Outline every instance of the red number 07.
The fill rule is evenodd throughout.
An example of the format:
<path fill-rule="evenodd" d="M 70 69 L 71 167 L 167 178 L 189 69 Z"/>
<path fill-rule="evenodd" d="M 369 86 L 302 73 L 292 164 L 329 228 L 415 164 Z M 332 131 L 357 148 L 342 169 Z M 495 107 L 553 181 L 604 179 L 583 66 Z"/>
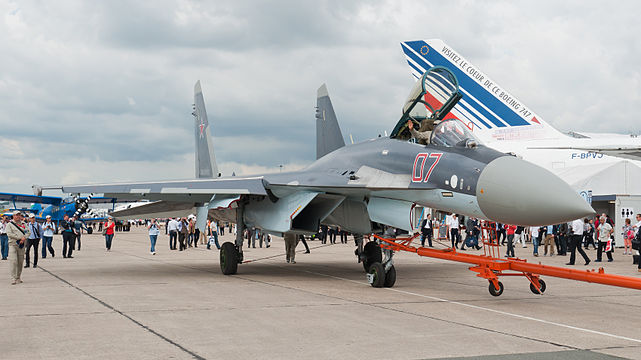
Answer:
<path fill-rule="evenodd" d="M 413 167 L 412 182 L 428 182 L 433 170 L 437 165 L 441 158 L 442 153 L 418 153 L 416 156 Z M 434 159 L 433 161 L 427 170 L 427 172 L 424 177 L 424 174 L 426 165 L 431 162 L 427 159 Z"/>

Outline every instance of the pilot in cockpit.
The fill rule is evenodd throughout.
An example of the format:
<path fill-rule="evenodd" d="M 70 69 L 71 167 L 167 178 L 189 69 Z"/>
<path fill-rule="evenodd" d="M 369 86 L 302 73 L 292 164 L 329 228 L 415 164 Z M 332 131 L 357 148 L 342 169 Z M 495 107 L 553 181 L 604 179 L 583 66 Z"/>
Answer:
<path fill-rule="evenodd" d="M 441 122 L 439 120 L 435 120 L 431 118 L 427 118 L 421 121 L 420 129 L 416 130 L 414 129 L 414 125 L 411 119 L 407 121 L 407 126 L 411 134 L 417 141 L 420 144 L 426 145 L 429 144 L 433 129 Z"/>

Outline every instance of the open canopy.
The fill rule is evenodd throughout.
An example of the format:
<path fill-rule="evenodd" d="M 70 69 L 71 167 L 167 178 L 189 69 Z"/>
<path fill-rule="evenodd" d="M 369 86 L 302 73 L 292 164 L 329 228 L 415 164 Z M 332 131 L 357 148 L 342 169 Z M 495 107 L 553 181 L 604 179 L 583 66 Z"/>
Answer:
<path fill-rule="evenodd" d="M 424 119 L 443 120 L 448 115 L 450 111 L 462 97 L 459 91 L 459 85 L 456 76 L 447 68 L 440 66 L 436 66 L 427 70 L 420 79 L 419 78 L 411 91 L 403 107 L 403 115 L 394 128 L 390 138 L 408 139 L 412 137 L 407 127 L 407 121 L 410 120 L 418 124 Z"/>

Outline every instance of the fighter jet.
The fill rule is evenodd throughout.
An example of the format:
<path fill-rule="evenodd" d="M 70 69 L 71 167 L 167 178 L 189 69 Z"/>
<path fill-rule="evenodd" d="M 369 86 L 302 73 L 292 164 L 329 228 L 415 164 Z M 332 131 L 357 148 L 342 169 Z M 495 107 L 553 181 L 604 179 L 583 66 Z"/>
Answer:
<path fill-rule="evenodd" d="M 547 170 L 515 157 L 484 146 L 461 121 L 445 117 L 462 96 L 457 79 L 451 71 L 443 67 L 434 67 L 425 72 L 416 83 L 390 136 L 345 146 L 325 84 L 318 89 L 316 118 L 317 130 L 317 160 L 302 170 L 245 177 L 226 177 L 173 181 L 62 186 L 63 193 L 99 193 L 122 200 L 152 199 L 155 213 L 173 209 L 198 207 L 199 220 L 207 216 L 220 220 L 234 222 L 238 225 L 236 241 L 224 243 L 220 251 L 220 266 L 224 275 L 235 274 L 239 263 L 243 261 L 243 229 L 253 227 L 275 235 L 317 233 L 321 224 L 333 225 L 352 233 L 359 244 L 356 254 L 364 264 L 371 263 L 381 253 L 373 250 L 372 241 L 363 247 L 363 235 L 378 231 L 387 226 L 409 231 L 413 228 L 411 213 L 415 205 L 506 223 L 532 226 L 564 222 L 593 214 L 592 208 L 564 182 Z M 200 83 L 195 90 L 195 112 L 198 141 L 209 141 L 208 133 L 202 133 L 208 127 Z M 427 145 L 418 144 L 407 128 L 408 119 L 418 125 L 428 119 L 437 124 Z M 142 212 L 146 206 L 136 207 Z"/>

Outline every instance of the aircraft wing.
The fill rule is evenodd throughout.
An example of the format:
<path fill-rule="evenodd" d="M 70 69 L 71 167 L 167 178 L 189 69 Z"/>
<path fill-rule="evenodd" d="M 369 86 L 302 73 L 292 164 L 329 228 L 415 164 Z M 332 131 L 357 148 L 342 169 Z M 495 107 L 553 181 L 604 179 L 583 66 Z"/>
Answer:
<path fill-rule="evenodd" d="M 213 195 L 267 195 L 262 177 L 226 177 L 228 178 L 184 180 L 172 181 L 102 184 L 62 186 L 61 190 L 66 193 L 78 194 L 89 193 L 101 193 L 108 197 L 115 198 L 121 201 L 127 200 L 132 201 L 143 200 L 191 203 L 205 203 L 210 201 Z"/>
<path fill-rule="evenodd" d="M 568 150 L 586 151 L 596 153 L 633 160 L 641 160 L 641 146 L 633 145 L 628 146 L 626 145 L 604 145 L 600 146 L 553 146 L 533 147 L 529 147 L 529 149 Z"/>
<path fill-rule="evenodd" d="M 48 204 L 58 206 L 61 204 L 62 200 L 60 197 L 40 196 L 24 194 L 8 193 L 0 193 L 0 200 L 24 203 L 35 203 Z"/>

